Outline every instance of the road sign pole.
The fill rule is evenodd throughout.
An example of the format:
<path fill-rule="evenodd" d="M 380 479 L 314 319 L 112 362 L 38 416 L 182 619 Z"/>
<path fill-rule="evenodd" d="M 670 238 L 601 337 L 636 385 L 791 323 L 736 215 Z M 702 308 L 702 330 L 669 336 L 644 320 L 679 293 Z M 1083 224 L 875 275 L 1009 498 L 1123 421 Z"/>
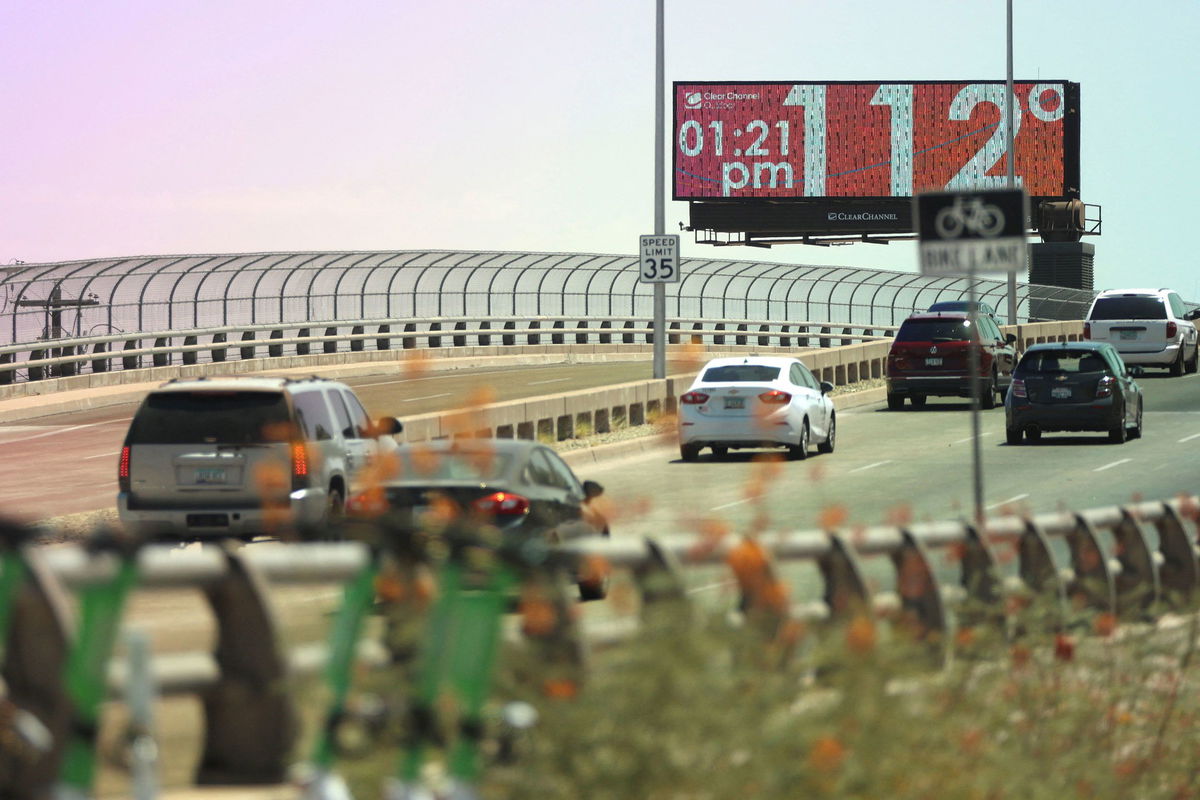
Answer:
<path fill-rule="evenodd" d="M 1006 56 L 1006 84 L 1005 121 L 1007 137 L 1007 188 L 1016 189 L 1015 173 L 1014 118 L 1013 41 L 1013 29 L 1012 0 L 1007 0 Z M 1017 283 L 1016 272 L 1009 272 L 1007 280 L 1008 297 L 1007 312 L 1009 325 L 1018 325 L 1016 287 Z M 1023 219 L 1022 226 L 1026 223 Z"/>
<path fill-rule="evenodd" d="M 657 237 L 665 234 L 665 135 L 664 0 L 656 0 L 656 31 L 655 110 L 655 223 L 654 232 Z M 654 284 L 653 307 L 653 379 L 662 379 L 666 377 L 665 340 L 665 286 L 660 281 Z"/>
<path fill-rule="evenodd" d="M 975 525 L 981 530 L 983 522 L 983 485 L 981 443 L 981 422 L 980 418 L 982 390 L 980 376 L 980 349 L 982 344 L 978 323 L 976 280 L 976 273 L 973 269 L 968 272 L 968 316 L 971 331 L 968 340 L 968 371 L 971 390 L 971 431 L 972 453 L 973 499 L 973 517 Z M 994 391 L 989 382 L 987 391 Z"/>

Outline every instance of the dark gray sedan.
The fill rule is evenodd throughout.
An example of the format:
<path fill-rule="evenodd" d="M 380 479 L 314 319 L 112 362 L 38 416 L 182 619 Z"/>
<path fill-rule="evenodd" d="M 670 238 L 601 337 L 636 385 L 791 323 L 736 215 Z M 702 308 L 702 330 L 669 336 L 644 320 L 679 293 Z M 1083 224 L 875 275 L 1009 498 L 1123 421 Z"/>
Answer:
<path fill-rule="evenodd" d="M 1021 443 L 1023 436 L 1036 443 L 1046 431 L 1106 431 L 1110 441 L 1118 444 L 1141 436 L 1143 416 L 1142 389 L 1133 379 L 1143 374 L 1140 366 L 1126 367 L 1116 349 L 1108 343 L 1085 342 L 1035 344 L 1025 352 L 1014 372 L 1005 402 L 1007 443 L 1013 445 Z"/>

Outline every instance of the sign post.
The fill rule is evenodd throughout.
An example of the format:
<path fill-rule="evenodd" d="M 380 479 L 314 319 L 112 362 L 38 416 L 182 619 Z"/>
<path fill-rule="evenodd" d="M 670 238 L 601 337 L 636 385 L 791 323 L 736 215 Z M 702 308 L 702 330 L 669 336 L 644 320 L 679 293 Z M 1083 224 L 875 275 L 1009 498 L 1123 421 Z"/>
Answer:
<path fill-rule="evenodd" d="M 676 233 L 675 234 L 643 235 L 639 237 L 639 282 L 654 284 L 654 310 L 653 331 L 654 379 L 665 378 L 665 284 L 679 282 L 679 237 Z"/>
<path fill-rule="evenodd" d="M 968 364 L 971 399 L 974 522 L 978 528 L 983 524 L 983 487 L 979 416 L 981 391 L 978 331 L 978 302 L 975 281 L 978 272 L 1011 273 L 1025 268 L 1027 245 L 1025 237 L 1029 204 L 1023 189 L 998 190 L 925 193 L 914 197 L 913 217 L 917 224 L 921 273 L 929 275 L 964 275 L 968 277 L 968 308 L 971 343 L 968 349 Z"/>

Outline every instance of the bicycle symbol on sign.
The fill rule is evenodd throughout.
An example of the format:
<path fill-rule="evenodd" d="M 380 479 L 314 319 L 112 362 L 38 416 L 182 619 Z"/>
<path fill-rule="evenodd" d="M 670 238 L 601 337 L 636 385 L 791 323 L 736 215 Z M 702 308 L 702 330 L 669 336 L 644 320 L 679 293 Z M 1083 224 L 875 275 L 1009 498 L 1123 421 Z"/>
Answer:
<path fill-rule="evenodd" d="M 980 197 L 967 198 L 955 197 L 953 205 L 940 209 L 935 218 L 935 227 L 940 238 L 947 239 L 957 238 L 965 231 L 977 234 L 983 237 L 993 237 L 1000 233 L 1004 224 L 1004 216 L 997 206 L 984 203 Z"/>

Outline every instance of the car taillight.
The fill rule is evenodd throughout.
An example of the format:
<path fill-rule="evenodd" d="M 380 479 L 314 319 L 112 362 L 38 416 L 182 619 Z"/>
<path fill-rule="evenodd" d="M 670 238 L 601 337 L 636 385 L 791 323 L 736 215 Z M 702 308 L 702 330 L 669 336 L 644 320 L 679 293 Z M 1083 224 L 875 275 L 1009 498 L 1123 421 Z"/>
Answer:
<path fill-rule="evenodd" d="M 529 500 L 523 496 L 516 494 L 504 492 L 496 492 L 490 495 L 475 500 L 473 506 L 476 510 L 493 516 L 515 516 L 527 514 L 530 507 Z"/>
<path fill-rule="evenodd" d="M 1011 383 L 1012 391 L 1014 398 L 1026 398 L 1027 396 L 1025 381 L 1021 379 L 1016 379 L 1014 378 Z"/>
<path fill-rule="evenodd" d="M 118 483 L 119 491 L 126 492 L 130 491 L 130 467 L 131 447 L 127 445 L 122 447 L 120 454 L 118 472 Z"/>
<path fill-rule="evenodd" d="M 765 404 L 778 405 L 784 405 L 790 402 L 791 398 L 791 394 L 778 390 L 772 390 L 758 395 L 759 400 Z"/>
<path fill-rule="evenodd" d="M 690 391 L 680 396 L 680 402 L 684 404 L 695 405 L 706 403 L 709 399 L 709 395 L 701 392 L 694 391 Z"/>
<path fill-rule="evenodd" d="M 1083 329 L 1083 339 L 1087 340 L 1091 340 L 1091 331 L 1090 322 L 1085 322 Z"/>
<path fill-rule="evenodd" d="M 1115 379 L 1111 376 L 1105 376 L 1098 381 L 1096 396 L 1098 398 L 1108 397 L 1112 395 L 1115 383 Z"/>
<path fill-rule="evenodd" d="M 302 442 L 293 442 L 290 447 L 291 457 L 292 491 L 307 488 L 309 484 L 309 460 L 306 445 Z"/>
<path fill-rule="evenodd" d="M 1174 339 L 1176 336 L 1178 331 L 1177 324 L 1173 321 L 1168 321 L 1166 327 L 1166 339 Z"/>

